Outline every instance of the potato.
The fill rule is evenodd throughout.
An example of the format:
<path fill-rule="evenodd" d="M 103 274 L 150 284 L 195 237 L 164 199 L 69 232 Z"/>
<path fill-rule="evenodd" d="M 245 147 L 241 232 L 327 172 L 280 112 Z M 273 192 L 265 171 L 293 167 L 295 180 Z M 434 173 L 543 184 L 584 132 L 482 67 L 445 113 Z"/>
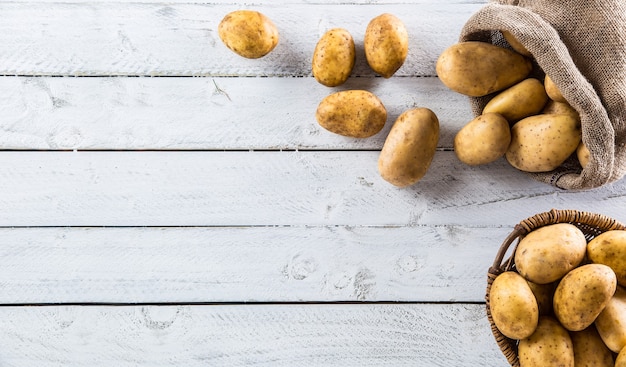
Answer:
<path fill-rule="evenodd" d="M 612 353 L 606 346 L 600 337 L 595 327 L 593 325 L 583 330 L 569 333 L 572 341 L 574 354 L 575 366 L 602 367 L 614 367 Z"/>
<path fill-rule="evenodd" d="M 497 94 L 485 106 L 482 113 L 498 113 L 512 123 L 516 122 L 523 118 L 537 114 L 541 111 L 549 99 L 541 82 L 534 78 L 528 78 Z"/>
<path fill-rule="evenodd" d="M 619 352 L 615 361 L 614 367 L 626 367 L 626 347 Z"/>
<path fill-rule="evenodd" d="M 506 41 L 508 42 L 512 49 L 521 54 L 528 57 L 532 57 L 532 54 L 527 50 L 525 46 L 516 39 L 510 32 L 503 30 L 501 32 Z"/>
<path fill-rule="evenodd" d="M 578 267 L 567 273 L 559 282 L 554 294 L 553 307 L 555 316 L 565 328 L 571 331 L 579 331 L 585 329 L 591 325 L 615 293 L 617 282 L 615 274 L 611 268 L 602 264 L 587 264 Z"/>
<path fill-rule="evenodd" d="M 351 34 L 346 29 L 340 28 L 334 28 L 327 31 L 319 40 L 315 48 L 312 60 L 312 71 L 313 75 L 318 82 L 329 87 L 333 87 L 341 85 L 349 78 L 355 63 L 356 56 L 354 40 Z"/>
<path fill-rule="evenodd" d="M 316 113 L 316 118 L 320 126 L 331 132 L 345 136 L 357 138 L 364 138 L 372 136 L 380 132 L 386 123 L 387 115 L 386 108 L 377 96 L 370 92 L 365 90 L 347 90 L 333 93 L 324 98 L 318 106 Z"/>
<path fill-rule="evenodd" d="M 539 284 L 545 284 L 554 282 L 560 279 L 567 273 L 579 265 L 585 257 L 587 243 L 583 232 L 573 224 L 565 223 L 557 223 L 538 228 L 530 232 L 519 241 L 514 255 L 514 259 L 517 270 L 523 277 L 532 282 Z"/>
<path fill-rule="evenodd" d="M 505 89 L 525 79 L 532 70 L 532 64 L 527 58 L 511 50 L 484 42 L 469 41 L 455 44 L 447 48 L 438 58 L 436 65 L 436 72 L 442 83 L 452 90 L 465 95 L 477 97 L 482 96 Z"/>
<path fill-rule="evenodd" d="M 379 156 L 378 163 L 378 169 L 383 179 L 398 187 L 405 187 L 416 183 L 425 175 L 434 157 L 439 137 L 439 121 L 434 112 L 426 108 L 415 108 L 403 112 L 395 121 L 386 139 Z"/>
<path fill-rule="evenodd" d="M 278 43 L 279 39 L 279 34 L 277 29 L 273 22 L 266 16 L 259 12 L 251 10 L 238 10 L 227 14 L 221 21 L 218 26 L 218 34 L 223 43 L 231 50 L 242 57 L 253 59 L 259 58 L 264 56 L 273 50 Z"/>
<path fill-rule="evenodd" d="M 563 96 L 561 92 L 548 75 L 546 75 L 544 79 L 544 83 L 546 92 L 550 99 L 551 99 L 558 102 L 567 103 L 567 101 Z"/>
<path fill-rule="evenodd" d="M 587 255 L 592 262 L 609 266 L 616 273 L 618 285 L 626 286 L 626 230 L 612 230 L 603 233 L 590 240 L 587 246 Z"/>
<path fill-rule="evenodd" d="M 573 344 L 567 330 L 560 325 L 558 321 L 549 316 L 540 316 L 536 330 L 530 337 L 520 340 L 518 346 L 518 356 L 521 367 L 545 367 L 549 366 L 570 367 L 574 367 L 574 359 Z"/>
<path fill-rule="evenodd" d="M 514 339 L 522 339 L 530 336 L 535 330 L 537 326 L 539 315 L 538 305 L 533 293 L 525 279 L 517 273 L 512 271 L 508 271 L 500 274 L 493 280 L 490 290 L 489 297 L 489 306 L 493 322 L 500 332 L 507 337 Z"/>
<path fill-rule="evenodd" d="M 576 150 L 576 155 L 579 162 L 582 168 L 586 167 L 590 159 L 590 152 L 582 140 Z"/>
<path fill-rule="evenodd" d="M 514 167 L 522 171 L 531 172 L 545 172 L 553 170 L 559 166 L 571 155 L 575 152 L 582 138 L 582 132 L 580 122 L 567 115 L 542 114 L 525 118 L 519 121 L 513 126 L 511 131 L 512 139 L 505 156 L 508 162 Z"/>
<path fill-rule="evenodd" d="M 614 295 L 605 307 L 603 311 L 599 314 L 594 323 L 603 341 L 612 352 L 619 353 L 626 345 L 626 290 L 618 286 Z"/>
<path fill-rule="evenodd" d="M 408 33 L 402 21 L 392 14 L 384 13 L 372 19 L 367 26 L 364 37 L 364 50 L 367 62 L 371 69 L 385 78 L 390 78 L 403 64 L 408 54 Z"/>
<path fill-rule="evenodd" d="M 490 163 L 504 156 L 507 150 L 511 140 L 511 134 L 508 121 L 500 115 L 495 113 L 487 113 L 477 117 L 464 126 L 456 135 L 454 141 L 454 151 L 459 160 L 469 165 L 478 165 Z"/>
<path fill-rule="evenodd" d="M 553 300 L 554 292 L 559 282 L 555 282 L 544 284 L 539 284 L 527 281 L 530 288 L 534 295 L 538 305 L 540 315 L 549 315 L 552 313 L 553 305 Z"/>
<path fill-rule="evenodd" d="M 562 114 L 569 115 L 578 121 L 580 121 L 580 116 L 578 112 L 566 102 L 559 102 L 549 99 L 544 107 L 541 112 L 543 114 Z"/>

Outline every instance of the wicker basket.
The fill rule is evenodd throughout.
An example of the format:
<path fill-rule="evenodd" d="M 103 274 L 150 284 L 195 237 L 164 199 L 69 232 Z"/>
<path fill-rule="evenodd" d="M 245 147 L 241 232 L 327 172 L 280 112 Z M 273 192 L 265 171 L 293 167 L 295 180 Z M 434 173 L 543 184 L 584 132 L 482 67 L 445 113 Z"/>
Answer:
<path fill-rule="evenodd" d="M 492 332 L 499 347 L 511 366 L 520 367 L 517 351 L 518 341 L 504 336 L 494 324 L 490 311 L 490 303 L 489 296 L 492 283 L 496 276 L 505 271 L 516 271 L 514 261 L 514 252 L 519 242 L 525 235 L 538 228 L 548 225 L 559 223 L 570 223 L 580 228 L 588 241 L 606 231 L 618 229 L 626 229 L 626 225 L 604 215 L 573 210 L 558 210 L 554 209 L 548 212 L 540 213 L 526 219 L 519 223 L 504 241 L 497 254 L 493 264 L 489 269 L 486 293 L 486 305 L 487 315 Z M 512 248 L 512 253 L 506 260 L 505 257 L 514 242 L 516 246 Z"/>

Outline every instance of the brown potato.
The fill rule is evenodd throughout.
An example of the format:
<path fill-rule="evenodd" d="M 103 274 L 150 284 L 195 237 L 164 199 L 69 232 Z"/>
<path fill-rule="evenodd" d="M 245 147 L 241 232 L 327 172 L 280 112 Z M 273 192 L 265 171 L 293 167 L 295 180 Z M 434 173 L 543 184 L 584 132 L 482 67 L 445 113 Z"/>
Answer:
<path fill-rule="evenodd" d="M 318 82 L 329 87 L 334 87 L 343 84 L 349 77 L 355 64 L 356 54 L 354 41 L 350 33 L 346 29 L 340 28 L 334 28 L 327 31 L 320 39 L 316 45 L 312 60 L 312 71 L 313 75 Z"/>
<path fill-rule="evenodd" d="M 570 336 L 567 330 L 560 325 L 556 320 L 549 316 L 540 316 L 536 331 L 529 337 L 519 341 L 518 352 L 520 367 L 545 367 L 549 366 L 570 367 L 574 367 L 574 359 L 573 344 Z"/>
<path fill-rule="evenodd" d="M 544 79 L 544 83 L 546 92 L 550 99 L 551 99 L 558 102 L 567 103 L 567 101 L 563 96 L 561 92 L 548 75 L 546 75 Z"/>
<path fill-rule="evenodd" d="M 578 366 L 601 367 L 614 367 L 613 362 L 613 356 L 611 351 L 609 350 L 600 337 L 595 327 L 593 325 L 581 331 L 570 332 L 570 336 L 572 340 L 573 345 L 575 365 Z"/>
<path fill-rule="evenodd" d="M 525 279 L 538 284 L 545 284 L 554 282 L 558 280 L 581 263 L 585 256 L 587 243 L 583 232 L 573 224 L 565 223 L 556 223 L 533 230 L 520 240 L 514 255 L 514 259 L 517 270 Z"/>
<path fill-rule="evenodd" d="M 536 298 L 539 309 L 539 315 L 548 315 L 552 314 L 553 304 L 553 300 L 554 292 L 558 283 L 558 282 L 549 283 L 545 284 L 538 284 L 528 281 L 527 281 L 531 290 Z"/>
<path fill-rule="evenodd" d="M 397 17 L 391 14 L 385 13 L 372 19 L 367 26 L 364 37 L 364 49 L 367 62 L 370 67 L 377 73 L 386 78 L 390 78 L 403 64 L 408 54 L 408 33 L 402 21 Z"/>
<path fill-rule="evenodd" d="M 525 79 L 532 70 L 532 64 L 527 58 L 511 50 L 484 42 L 469 41 L 455 44 L 447 48 L 438 58 L 436 65 L 436 72 L 442 83 L 452 90 L 465 95 L 477 97 L 482 96 L 505 89 Z"/>
<path fill-rule="evenodd" d="M 570 271 L 560 280 L 554 294 L 553 308 L 555 316 L 564 327 L 571 331 L 579 331 L 585 329 L 591 325 L 615 293 L 617 282 L 615 274 L 611 268 L 602 264 L 587 264 L 578 267 Z"/>
<path fill-rule="evenodd" d="M 549 99 L 545 106 L 541 112 L 543 114 L 562 114 L 569 115 L 577 121 L 580 121 L 580 116 L 578 112 L 566 102 L 559 102 Z"/>
<path fill-rule="evenodd" d="M 506 336 L 513 339 L 523 339 L 530 336 L 535 330 L 537 326 L 539 315 L 538 305 L 533 293 L 525 279 L 517 273 L 512 271 L 508 271 L 498 275 L 493 281 L 490 289 L 489 306 L 493 322 L 501 333 Z"/>
<path fill-rule="evenodd" d="M 501 32 L 504 38 L 515 51 L 523 55 L 528 57 L 532 57 L 532 54 L 527 50 L 525 46 L 516 39 L 509 31 L 503 30 Z"/>
<path fill-rule="evenodd" d="M 490 113 L 498 113 L 512 123 L 516 122 L 523 118 L 538 114 L 543 108 L 549 99 L 541 82 L 534 78 L 528 78 L 499 93 L 490 100 L 485 106 L 482 112 L 483 114 Z"/>
<path fill-rule="evenodd" d="M 587 255 L 592 262 L 609 266 L 616 273 L 618 285 L 626 286 L 626 230 L 611 230 L 603 233 L 590 240 L 587 246 Z"/>
<path fill-rule="evenodd" d="M 586 167 L 590 159 L 590 152 L 582 140 L 576 150 L 576 155 L 579 162 L 582 168 Z"/>
<path fill-rule="evenodd" d="M 357 138 L 364 138 L 372 136 L 380 132 L 386 123 L 387 115 L 386 108 L 377 96 L 370 92 L 365 90 L 347 90 L 333 93 L 324 98 L 318 106 L 316 113 L 316 118 L 320 126 L 331 132 L 345 136 Z"/>
<path fill-rule="evenodd" d="M 468 165 L 478 165 L 490 163 L 504 156 L 507 150 L 511 140 L 511 134 L 508 121 L 500 115 L 495 113 L 487 113 L 477 117 L 464 126 L 456 135 L 454 141 L 454 151 L 458 159 Z"/>
<path fill-rule="evenodd" d="M 273 22 L 266 16 L 259 12 L 251 10 L 238 10 L 227 14 L 221 21 L 218 26 L 218 34 L 223 43 L 232 51 L 243 57 L 253 59 L 259 58 L 264 56 L 273 50 L 278 43 L 279 39 L 279 34 L 277 29 Z"/>
<path fill-rule="evenodd" d="M 614 295 L 596 319 L 594 324 L 602 339 L 609 349 L 618 354 L 626 345 L 626 290 L 618 286 Z"/>
<path fill-rule="evenodd" d="M 415 108 L 403 112 L 395 121 L 385 141 L 378 159 L 378 169 L 383 179 L 396 186 L 403 187 L 415 184 L 425 175 L 434 157 L 439 137 L 439 121 L 434 112 L 426 108 Z"/>
<path fill-rule="evenodd" d="M 619 352 L 615 361 L 614 367 L 626 367 L 626 347 Z"/>

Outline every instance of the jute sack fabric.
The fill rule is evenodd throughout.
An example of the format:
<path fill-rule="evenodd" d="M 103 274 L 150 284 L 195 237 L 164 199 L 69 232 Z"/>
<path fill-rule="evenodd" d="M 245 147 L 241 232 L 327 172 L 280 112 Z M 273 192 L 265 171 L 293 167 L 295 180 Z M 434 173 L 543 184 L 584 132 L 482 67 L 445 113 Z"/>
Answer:
<path fill-rule="evenodd" d="M 549 75 L 570 105 L 577 110 L 581 118 L 583 142 L 590 151 L 590 160 L 584 169 L 572 158 L 552 172 L 529 173 L 535 179 L 567 190 L 583 190 L 596 188 L 620 179 L 626 174 L 626 0 L 496 0 L 487 4 L 471 16 L 461 30 L 459 41 L 482 41 L 505 47 L 509 47 L 499 31 L 508 30 L 533 56 L 535 67 L 534 76 L 540 78 L 545 74 Z M 474 98 L 470 97 L 473 113 L 478 117 L 490 96 Z"/>

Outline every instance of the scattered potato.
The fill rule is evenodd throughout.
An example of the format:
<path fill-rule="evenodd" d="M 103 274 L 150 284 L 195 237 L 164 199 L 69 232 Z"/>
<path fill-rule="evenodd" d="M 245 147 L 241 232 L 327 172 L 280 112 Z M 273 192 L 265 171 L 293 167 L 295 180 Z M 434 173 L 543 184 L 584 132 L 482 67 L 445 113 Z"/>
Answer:
<path fill-rule="evenodd" d="M 526 117 L 538 114 L 545 106 L 549 98 L 545 91 L 543 84 L 537 78 L 528 78 L 495 95 L 485 106 L 482 113 L 497 113 L 501 115 L 508 121 L 512 123 L 516 122 Z"/>
<path fill-rule="evenodd" d="M 477 117 L 464 126 L 456 135 L 454 139 L 454 151 L 459 160 L 469 165 L 478 165 L 490 163 L 504 156 L 509 146 L 511 139 L 511 133 L 508 121 L 499 114 L 493 113 L 486 113 Z"/>
<path fill-rule="evenodd" d="M 611 230 L 603 233 L 595 237 L 587 244 L 587 255 L 592 262 L 609 266 L 616 274 L 618 284 L 626 287 L 626 230 Z"/>
<path fill-rule="evenodd" d="M 493 281 L 490 290 L 489 306 L 493 322 L 503 335 L 513 339 L 523 339 L 533 334 L 537 326 L 539 315 L 538 305 L 533 293 L 528 283 L 522 276 L 515 272 L 511 271 L 507 271 L 498 275 Z"/>
<path fill-rule="evenodd" d="M 365 90 L 348 90 L 333 93 L 323 99 L 318 106 L 316 113 L 316 118 L 320 126 L 331 132 L 345 136 L 357 138 L 364 138 L 372 136 L 380 132 L 386 123 L 387 115 L 387 111 L 383 104 L 377 96 L 370 92 Z"/>
<path fill-rule="evenodd" d="M 313 75 L 318 82 L 329 87 L 334 87 L 343 84 L 349 77 L 355 64 L 356 54 L 354 41 L 352 36 L 346 29 L 340 28 L 335 28 L 327 31 L 319 40 L 315 48 L 312 61 L 312 71 Z"/>
<path fill-rule="evenodd" d="M 519 341 L 518 352 L 519 361 L 521 367 L 545 367 L 549 366 L 570 367 L 574 367 L 574 359 L 573 344 L 570 336 L 567 330 L 560 325 L 558 321 L 549 316 L 540 316 L 536 331 L 529 337 Z"/>
<path fill-rule="evenodd" d="M 238 10 L 227 14 L 221 21 L 218 26 L 218 35 L 223 42 L 228 48 L 242 57 L 254 59 L 259 58 L 264 56 L 273 50 L 279 41 L 279 34 L 277 29 L 273 22 L 263 14 L 259 12 L 251 10 Z"/>
<path fill-rule="evenodd" d="M 392 14 L 384 13 L 372 19 L 367 26 L 364 37 L 364 49 L 367 62 L 370 67 L 377 73 L 386 78 L 390 78 L 403 64 L 408 54 L 408 33 L 402 21 Z"/>

